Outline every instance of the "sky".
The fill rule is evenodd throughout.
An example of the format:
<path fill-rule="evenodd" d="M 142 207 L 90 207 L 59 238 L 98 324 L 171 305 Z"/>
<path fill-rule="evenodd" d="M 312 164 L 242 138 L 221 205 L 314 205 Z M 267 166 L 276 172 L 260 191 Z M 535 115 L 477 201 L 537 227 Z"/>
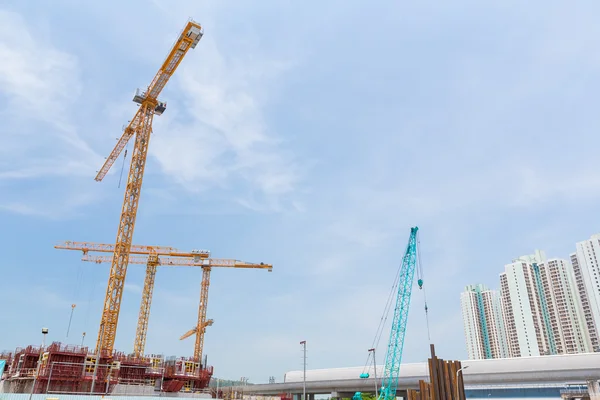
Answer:
<path fill-rule="evenodd" d="M 135 89 L 147 87 L 189 16 L 202 24 L 205 37 L 187 55 L 161 95 L 168 110 L 155 119 L 133 243 L 210 250 L 213 257 L 272 263 L 274 271 L 213 269 L 207 313 L 215 322 L 206 332 L 205 351 L 216 377 L 262 383 L 302 367 L 302 339 L 307 341 L 307 369 L 364 365 L 412 227 L 418 225 L 425 292 L 414 289 L 402 361 L 425 362 L 430 344 L 423 303 L 427 297 L 430 336 L 440 358 L 466 359 L 459 297 L 465 285 L 481 283 L 497 289 L 504 264 L 539 247 L 550 257 L 568 258 L 576 243 L 600 231 L 600 176 L 598 98 L 600 91 L 600 3 L 594 2 L 457 0 L 452 2 L 353 1 L 150 1 L 5 1 L 0 2 L 0 180 L 1 271 L 0 350 L 41 343 L 40 327 L 49 327 L 48 341 L 78 344 L 94 347 L 110 266 L 81 262 L 79 253 L 53 249 L 54 245 L 67 240 L 114 243 L 123 196 L 121 157 L 101 183 L 92 179 L 137 108 L 131 100 Z M 194 342 L 178 338 L 196 324 L 202 270 L 164 267 L 157 272 L 146 353 L 191 356 Z M 145 267 L 131 264 L 128 269 L 115 348 L 132 351 Z M 377 347 L 378 361 L 383 363 L 389 325 Z M 76 304 L 68 336 L 71 304 Z"/>

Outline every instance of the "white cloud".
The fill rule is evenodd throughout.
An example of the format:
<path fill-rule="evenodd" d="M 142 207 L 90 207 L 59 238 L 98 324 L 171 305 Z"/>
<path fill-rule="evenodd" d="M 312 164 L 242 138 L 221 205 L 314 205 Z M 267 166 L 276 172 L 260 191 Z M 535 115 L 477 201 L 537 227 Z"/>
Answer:
<path fill-rule="evenodd" d="M 3 61 L 0 65 L 0 91 L 8 97 L 10 109 L 18 111 L 21 116 L 37 119 L 42 119 L 58 127 L 62 130 L 72 130 L 71 126 L 65 121 L 64 114 L 67 106 L 72 103 L 80 93 L 81 88 L 77 78 L 78 73 L 77 58 L 69 54 L 47 46 L 43 39 L 38 36 L 34 38 L 28 26 L 19 14 L 0 10 L 0 57 Z"/>
<path fill-rule="evenodd" d="M 25 122 L 25 126 L 17 124 L 4 125 L 3 140 L 11 139 L 2 146 L 7 153 L 25 144 L 31 147 L 40 143 L 49 144 L 47 151 L 59 144 L 68 146 L 89 156 L 94 154 L 87 145 L 77 134 L 67 115 L 70 107 L 76 102 L 81 92 L 81 86 L 77 58 L 70 54 L 56 49 L 42 37 L 33 35 L 30 29 L 19 14 L 0 10 L 0 57 L 3 61 L 0 65 L 0 94 L 7 98 L 8 106 L 4 108 L 9 118 L 18 118 L 20 124 Z M 36 131 L 33 138 L 26 134 L 28 124 L 32 120 L 42 121 L 54 127 L 53 132 L 44 132 Z M 46 138 L 50 137 L 59 143 L 54 143 Z"/>
<path fill-rule="evenodd" d="M 254 210 L 277 210 L 281 208 L 280 199 L 294 192 L 300 175 L 300 170 L 296 162 L 280 143 L 277 135 L 270 132 L 263 112 L 269 95 L 269 81 L 289 68 L 289 63 L 252 55 L 254 48 L 248 49 L 248 53 L 234 56 L 227 55 L 221 52 L 217 43 L 210 37 L 205 37 L 182 65 L 171 85 L 177 85 L 183 95 L 185 108 L 178 116 L 176 111 L 162 121 L 154 121 L 158 131 L 169 131 L 168 135 L 156 135 L 150 151 L 158 160 L 164 172 L 191 191 L 197 192 L 209 186 L 227 189 L 235 181 L 236 191 L 240 186 L 244 187 L 243 196 L 236 196 L 239 204 Z M 189 115 L 190 122 L 180 122 L 184 119 L 181 114 Z"/>
<path fill-rule="evenodd" d="M 2 186 L 6 189 L 0 201 L 0 210 L 27 216 L 38 217 L 57 220 L 77 217 L 81 215 L 81 209 L 85 206 L 105 198 L 100 185 L 94 185 L 86 191 L 80 190 L 81 178 L 73 179 L 68 183 L 58 183 L 54 180 L 50 180 L 44 185 L 38 180 L 18 190 L 11 190 L 11 182 L 4 181 Z"/>
<path fill-rule="evenodd" d="M 6 211 L 32 216 L 53 217 L 74 212 L 67 206 L 78 206 L 94 201 L 94 195 L 82 193 L 72 182 L 67 186 L 75 191 L 67 191 L 58 180 L 51 185 L 45 185 L 45 195 L 40 197 L 42 190 L 13 190 L 10 181 L 61 176 L 86 176 L 90 178 L 102 161 L 79 134 L 69 114 L 77 104 L 82 88 L 77 57 L 54 47 L 45 36 L 33 31 L 20 14 L 0 10 L 0 72 L 0 100 L 4 101 L 2 114 L 3 122 L 0 128 L 2 143 L 0 147 L 0 181 L 9 181 L 6 185 L 7 191 L 0 204 L 0 208 Z"/>
<path fill-rule="evenodd" d="M 76 103 L 81 92 L 81 87 L 77 58 L 70 54 L 56 49 L 42 37 L 34 37 L 30 28 L 19 14 L 0 10 L 0 57 L 3 61 L 0 65 L 0 95 L 7 100 L 7 106 L 3 108 L 6 114 L 2 130 L 4 155 L 18 161 L 15 151 L 36 149 L 39 153 L 39 164 L 30 157 L 25 157 L 28 164 L 35 163 L 36 165 L 25 168 L 23 175 L 60 174 L 65 172 L 65 167 L 53 172 L 50 162 L 59 167 L 66 163 L 72 173 L 79 173 L 79 166 L 95 161 L 92 157 L 99 158 L 79 136 L 68 116 L 71 106 Z M 74 160 L 65 156 L 65 151 L 61 151 L 59 146 L 68 147 L 72 153 L 79 152 L 80 156 Z M 31 124 L 38 121 L 48 124 L 43 130 L 31 129 Z M 10 171 L 15 178 L 20 171 Z"/>

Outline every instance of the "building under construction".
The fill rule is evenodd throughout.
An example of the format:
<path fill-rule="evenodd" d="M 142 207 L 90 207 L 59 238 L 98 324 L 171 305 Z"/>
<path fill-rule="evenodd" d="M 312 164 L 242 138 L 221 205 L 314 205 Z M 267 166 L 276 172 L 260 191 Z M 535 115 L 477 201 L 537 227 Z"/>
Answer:
<path fill-rule="evenodd" d="M 0 353 L 0 360 L 6 360 L 5 370 L 0 380 L 0 393 L 78 393 L 101 394 L 152 394 L 156 392 L 199 392 L 207 388 L 213 373 L 212 367 L 206 366 L 206 358 L 202 364 L 190 358 L 164 357 L 160 355 L 151 355 L 140 358 L 117 352 L 110 354 L 103 352 L 95 354 L 86 347 L 67 345 L 55 342 L 46 348 L 31 346 L 16 349 L 14 353 Z"/>
<path fill-rule="evenodd" d="M 149 394 L 155 391 L 174 392 L 185 391 L 196 392 L 208 387 L 213 368 L 206 365 L 206 358 L 202 359 L 202 350 L 205 328 L 213 322 L 206 320 L 209 275 L 212 267 L 256 267 L 231 260 L 212 260 L 206 252 L 176 253 L 176 260 L 170 262 L 166 256 L 170 256 L 174 249 L 139 247 L 131 244 L 135 222 L 153 117 L 162 114 L 166 108 L 166 104 L 157 98 L 189 50 L 195 48 L 204 34 L 200 24 L 190 19 L 180 33 L 159 70 L 145 91 L 136 91 L 133 101 L 139 104 L 139 108 L 96 177 L 100 182 L 131 138 L 136 137 L 116 244 L 109 249 L 114 255 L 105 261 L 112 263 L 96 347 L 94 351 L 82 346 L 65 345 L 55 342 L 49 346 L 17 348 L 14 353 L 0 353 L 0 360 L 4 359 L 4 371 L 0 370 L 0 392 L 19 393 L 74 393 Z M 198 323 L 186 336 L 196 335 L 195 351 L 192 358 L 167 358 L 157 355 L 144 356 L 144 350 L 156 268 L 164 263 L 189 266 L 197 265 L 203 268 L 203 275 Z M 129 263 L 136 263 L 134 255 L 130 261 L 130 254 L 143 254 L 143 263 L 148 265 L 133 353 L 127 354 L 116 351 L 114 345 L 126 272 Z M 71 245 L 61 247 L 84 250 L 84 256 L 89 251 L 106 251 L 105 246 L 75 247 Z M 43 329 L 41 333 L 46 334 L 48 329 Z"/>

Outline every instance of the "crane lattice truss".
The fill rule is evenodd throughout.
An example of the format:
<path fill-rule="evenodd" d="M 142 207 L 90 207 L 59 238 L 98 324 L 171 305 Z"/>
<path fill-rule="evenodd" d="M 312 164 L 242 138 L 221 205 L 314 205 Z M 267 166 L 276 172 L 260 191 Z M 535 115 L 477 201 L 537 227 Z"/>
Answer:
<path fill-rule="evenodd" d="M 396 395 L 405 336 L 413 283 L 417 260 L 417 237 L 418 227 L 412 227 L 406 251 L 403 258 L 399 276 L 398 287 L 398 291 L 387 352 L 381 390 L 379 399 L 382 400 L 396 399 Z"/>
<path fill-rule="evenodd" d="M 146 264 L 146 273 L 139 314 L 134 345 L 134 355 L 141 358 L 144 353 L 156 273 L 159 266 L 201 267 L 203 271 L 198 316 L 198 320 L 196 326 L 181 337 L 182 340 L 196 333 L 196 340 L 194 350 L 194 359 L 198 362 L 202 361 L 205 328 L 214 324 L 212 319 L 207 320 L 208 293 L 210 282 L 210 272 L 213 267 L 256 269 L 266 269 L 271 273 L 273 265 L 261 263 L 251 263 L 230 259 L 218 259 L 210 258 L 210 252 L 206 250 L 197 250 L 190 252 L 183 252 L 172 247 L 131 245 L 131 253 L 137 255 L 130 255 L 128 262 L 132 264 Z M 90 252 L 114 252 L 114 245 L 83 242 L 65 242 L 54 247 L 58 249 L 78 250 L 83 252 L 82 261 L 98 263 L 111 263 L 114 256 L 91 255 Z"/>
<path fill-rule="evenodd" d="M 180 34 L 161 67 L 145 91 L 136 90 L 133 101 L 141 105 L 95 178 L 96 181 L 101 181 L 114 163 L 131 137 L 135 135 L 134 147 L 132 151 L 131 161 L 117 235 L 98 336 L 96 349 L 112 353 L 114 346 L 121 302 L 139 201 L 150 138 L 152 131 L 152 123 L 154 115 L 160 115 L 166 110 L 166 103 L 158 100 L 159 95 L 189 50 L 195 48 L 203 34 L 202 27 L 191 19 Z"/>
<path fill-rule="evenodd" d="M 208 289 L 209 291 L 211 267 L 203 267 L 203 274 L 202 278 L 198 316 L 198 322 L 196 326 L 181 336 L 179 340 L 183 340 L 195 334 L 196 334 L 196 337 L 194 349 L 194 359 L 198 362 L 202 362 L 202 358 L 206 326 L 212 326 L 214 321 L 211 319 L 207 319 Z"/>

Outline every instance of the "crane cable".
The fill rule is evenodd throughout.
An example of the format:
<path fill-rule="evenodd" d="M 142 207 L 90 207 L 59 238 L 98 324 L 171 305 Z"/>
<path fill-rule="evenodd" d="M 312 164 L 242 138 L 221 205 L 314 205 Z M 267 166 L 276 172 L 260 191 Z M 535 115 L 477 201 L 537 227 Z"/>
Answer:
<path fill-rule="evenodd" d="M 431 344 L 430 329 L 428 315 L 428 309 L 426 296 L 426 292 L 423 286 L 424 278 L 423 268 L 422 263 L 421 257 L 420 244 L 419 233 L 417 233 L 417 255 L 418 259 L 417 272 L 417 276 L 419 284 L 419 288 L 423 291 L 424 303 L 424 307 L 426 323 L 427 328 L 428 340 Z"/>
<path fill-rule="evenodd" d="M 98 283 L 94 278 L 95 278 L 93 274 L 89 274 L 89 280 L 88 285 L 89 295 L 86 306 L 85 319 L 84 324 L 84 328 L 88 332 L 88 327 L 89 319 L 92 307 L 93 299 L 96 297 L 95 294 Z M 82 347 L 83 345 L 83 339 L 82 341 Z M 84 337 L 85 339 L 85 332 Z"/>
<path fill-rule="evenodd" d="M 74 309 L 76 304 L 79 300 L 80 290 L 82 286 L 84 277 L 84 270 L 82 264 L 84 263 L 79 263 L 76 274 L 76 281 L 73 288 L 73 291 L 71 295 L 74 302 L 71 306 L 70 315 L 68 324 L 66 332 L 66 338 L 68 338 L 72 320 L 73 318 Z"/>
<path fill-rule="evenodd" d="M 118 188 L 120 188 L 120 186 L 123 174 L 125 162 L 127 156 L 127 152 L 128 144 L 127 142 L 127 146 L 124 152 L 123 161 L 121 170 L 119 179 Z"/>
<path fill-rule="evenodd" d="M 390 310 L 396 293 L 400 278 L 400 274 L 402 267 L 402 261 L 398 268 L 396 276 L 387 299 L 383 314 L 382 315 L 372 344 L 372 348 L 377 348 L 381 339 L 382 334 L 389 315 Z M 363 373 L 367 370 L 367 366 L 369 365 L 371 357 L 371 353 L 370 351 L 363 369 Z"/>
<path fill-rule="evenodd" d="M 372 348 L 377 348 L 379 344 L 393 301 L 399 282 L 403 259 L 398 268 L 398 270 L 385 306 L 384 311 L 379 323 L 372 346 Z M 417 276 L 419 288 L 423 291 L 424 303 L 424 307 L 428 339 L 431 344 L 430 329 L 428 315 L 428 309 L 426 296 L 426 292 L 423 286 L 423 280 L 424 276 L 422 260 L 421 257 L 419 232 L 417 234 Z M 366 371 L 371 359 L 371 353 L 370 351 L 363 369 L 363 373 Z"/>

